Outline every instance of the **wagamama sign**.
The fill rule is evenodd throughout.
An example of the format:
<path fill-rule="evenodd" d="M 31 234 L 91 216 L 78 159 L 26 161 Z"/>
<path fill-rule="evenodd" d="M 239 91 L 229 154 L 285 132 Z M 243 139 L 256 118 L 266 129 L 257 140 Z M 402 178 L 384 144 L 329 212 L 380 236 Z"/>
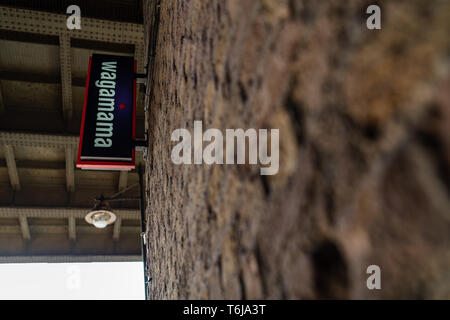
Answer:
<path fill-rule="evenodd" d="M 136 83 L 134 75 L 136 65 L 133 57 L 116 56 L 95 54 L 90 58 L 81 128 L 77 163 L 77 167 L 85 169 L 112 169 L 127 170 L 134 169 L 135 151 L 133 144 L 135 137 L 135 105 Z"/>

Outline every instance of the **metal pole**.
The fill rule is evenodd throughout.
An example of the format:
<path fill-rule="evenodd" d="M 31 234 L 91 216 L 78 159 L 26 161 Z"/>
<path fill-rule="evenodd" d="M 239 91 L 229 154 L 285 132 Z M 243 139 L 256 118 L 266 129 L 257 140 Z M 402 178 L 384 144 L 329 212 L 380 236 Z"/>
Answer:
<path fill-rule="evenodd" d="M 148 286 L 147 273 L 146 275 L 147 269 L 147 255 L 145 241 L 144 237 L 146 237 L 146 227 L 145 210 L 144 197 L 143 182 L 143 178 L 142 165 L 139 165 L 138 169 L 139 181 L 139 199 L 140 203 L 141 223 L 141 247 L 143 263 L 144 273 L 145 296 L 145 300 L 148 300 Z"/>

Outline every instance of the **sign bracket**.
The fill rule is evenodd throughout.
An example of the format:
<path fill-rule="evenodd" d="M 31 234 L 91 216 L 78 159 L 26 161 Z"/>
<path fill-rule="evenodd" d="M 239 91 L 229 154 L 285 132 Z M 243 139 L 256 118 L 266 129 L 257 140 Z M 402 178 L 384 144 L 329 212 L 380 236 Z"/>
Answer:
<path fill-rule="evenodd" d="M 145 138 L 143 139 L 136 139 L 132 140 L 132 145 L 135 149 L 137 151 L 143 152 L 143 159 L 146 160 L 147 158 L 148 140 L 148 132 L 145 132 Z"/>
<path fill-rule="evenodd" d="M 148 144 L 148 140 L 146 139 L 137 139 L 133 140 L 133 146 L 135 147 L 136 151 L 143 151 L 147 149 Z"/>
<path fill-rule="evenodd" d="M 144 84 L 144 86 L 147 86 L 147 73 L 134 73 L 134 78 L 136 79 L 136 83 L 140 84 Z"/>

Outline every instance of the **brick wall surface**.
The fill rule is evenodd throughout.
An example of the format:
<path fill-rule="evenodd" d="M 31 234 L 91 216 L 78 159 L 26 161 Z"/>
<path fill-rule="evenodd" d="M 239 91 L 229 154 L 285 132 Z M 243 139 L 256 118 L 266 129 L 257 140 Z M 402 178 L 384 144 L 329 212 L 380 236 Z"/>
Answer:
<path fill-rule="evenodd" d="M 331 298 L 450 298 L 450 91 L 449 60 L 450 1 L 431 0 L 383 1 L 357 0 L 340 1 L 274 0 L 211 0 L 161 1 L 157 37 L 152 36 L 156 20 L 153 16 L 155 1 L 147 0 L 144 4 L 147 49 L 155 41 L 148 91 L 150 147 L 147 168 L 148 263 L 151 276 L 150 299 Z M 280 170 L 276 176 L 260 176 L 258 165 L 173 165 L 170 155 L 175 142 L 170 141 L 172 131 L 178 128 L 193 130 L 193 120 L 203 120 L 203 128 L 280 128 Z M 382 7 L 382 30 L 369 31 L 366 27 L 366 7 L 376 2 Z M 368 290 L 366 268 L 373 263 L 381 267 L 382 290 Z"/>

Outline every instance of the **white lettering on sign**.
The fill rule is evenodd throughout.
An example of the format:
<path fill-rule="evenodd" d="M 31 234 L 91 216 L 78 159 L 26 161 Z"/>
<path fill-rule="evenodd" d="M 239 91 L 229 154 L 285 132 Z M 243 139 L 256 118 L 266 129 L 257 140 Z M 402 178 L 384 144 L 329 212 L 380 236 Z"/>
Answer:
<path fill-rule="evenodd" d="M 100 74 L 100 80 L 95 81 L 95 86 L 99 88 L 99 94 L 98 109 L 96 127 L 96 131 L 94 143 L 94 147 L 102 147 L 104 148 L 112 146 L 113 124 L 114 115 L 112 112 L 114 109 L 114 101 L 116 82 L 114 81 L 116 78 L 116 61 L 112 62 L 102 62 L 102 71 Z"/>

